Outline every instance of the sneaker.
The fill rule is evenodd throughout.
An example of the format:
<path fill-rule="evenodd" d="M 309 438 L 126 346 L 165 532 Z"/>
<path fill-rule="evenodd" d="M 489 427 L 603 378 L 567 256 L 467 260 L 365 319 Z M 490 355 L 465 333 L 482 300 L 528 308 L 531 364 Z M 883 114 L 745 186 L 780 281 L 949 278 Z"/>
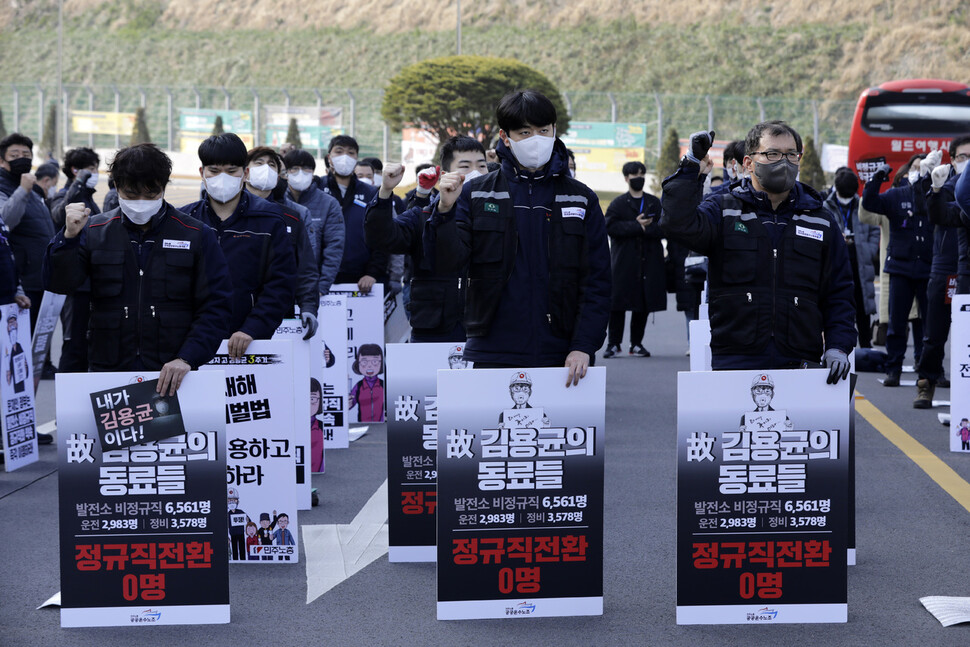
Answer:
<path fill-rule="evenodd" d="M 940 388 L 944 388 L 949 389 L 950 387 L 950 380 L 944 376 L 941 376 L 937 381 L 936 386 Z"/>
<path fill-rule="evenodd" d="M 887 374 L 883 381 L 883 386 L 890 387 L 898 387 L 900 382 L 900 373 L 895 373 Z"/>
<path fill-rule="evenodd" d="M 638 344 L 631 347 L 629 351 L 629 355 L 635 355 L 641 357 L 649 357 L 651 356 L 650 352 L 645 349 L 642 345 Z"/>
<path fill-rule="evenodd" d="M 932 408 L 933 397 L 935 392 L 935 386 L 928 380 L 924 378 L 917 381 L 917 385 L 918 393 L 916 398 L 913 402 L 913 407 L 919 409 L 928 409 Z"/>
<path fill-rule="evenodd" d="M 612 358 L 617 354 L 621 352 L 621 348 L 619 344 L 615 344 L 607 347 L 603 354 L 603 358 Z"/>

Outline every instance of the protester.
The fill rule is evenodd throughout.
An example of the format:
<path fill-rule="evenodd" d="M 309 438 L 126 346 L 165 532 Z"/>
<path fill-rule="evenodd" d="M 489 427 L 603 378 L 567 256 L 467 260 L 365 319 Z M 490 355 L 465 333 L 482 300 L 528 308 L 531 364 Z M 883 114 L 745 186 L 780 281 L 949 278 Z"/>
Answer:
<path fill-rule="evenodd" d="M 358 181 L 354 172 L 357 165 L 359 147 L 355 138 L 345 135 L 338 135 L 331 139 L 327 154 L 328 173 L 322 187 L 324 191 L 338 200 L 343 211 L 345 230 L 345 241 L 343 258 L 336 279 L 336 283 L 356 283 L 360 292 L 369 293 L 375 283 L 388 281 L 388 254 L 371 250 L 365 243 L 363 224 L 367 206 L 377 194 L 376 188 Z"/>
<path fill-rule="evenodd" d="M 51 211 L 55 226 L 59 228 L 64 226 L 64 212 L 67 204 L 82 203 L 90 210 L 92 215 L 100 214 L 101 210 L 93 198 L 99 178 L 98 170 L 100 158 L 94 150 L 82 147 L 66 151 L 64 159 L 64 172 L 67 178 L 65 185 L 57 194 L 54 199 Z"/>
<path fill-rule="evenodd" d="M 519 367 L 567 366 L 567 384 L 578 384 L 603 341 L 609 315 L 610 269 L 605 224 L 596 193 L 568 175 L 566 147 L 556 136 L 557 112 L 551 101 L 537 91 L 512 91 L 499 102 L 496 113 L 500 139 L 496 146 L 502 169 L 462 184 L 461 173 L 445 173 L 439 184 L 440 197 L 426 233 L 435 250 L 437 272 L 455 272 L 468 265 L 469 279 L 465 310 L 467 342 L 463 356 L 477 367 Z"/>
<path fill-rule="evenodd" d="M 36 181 L 41 193 L 45 196 L 45 203 L 50 210 L 52 203 L 57 194 L 57 182 L 60 174 L 60 170 L 57 164 L 50 162 L 46 162 L 39 166 L 35 172 Z"/>
<path fill-rule="evenodd" d="M 18 133 L 13 133 L 0 140 L 0 219 L 8 230 L 8 241 L 15 257 L 17 270 L 22 287 L 33 306 L 30 311 L 31 330 L 35 329 L 43 293 L 42 260 L 48 244 L 56 232 L 45 200 L 45 196 L 31 171 L 33 142 L 30 138 Z"/>
<path fill-rule="evenodd" d="M 859 222 L 859 179 L 849 167 L 842 167 L 836 170 L 833 190 L 822 204 L 832 219 L 841 229 L 847 245 L 854 287 L 855 317 L 860 348 L 871 348 L 872 334 L 870 316 L 877 313 L 875 298 L 875 268 L 879 261 L 879 228 Z"/>
<path fill-rule="evenodd" d="M 955 201 L 956 186 L 970 156 L 970 134 L 952 138 L 948 151 L 952 164 L 942 165 L 942 151 L 931 152 L 927 157 L 926 166 L 931 168 L 930 175 L 931 186 L 927 199 L 927 210 L 935 227 L 934 236 L 933 258 L 927 288 L 927 308 L 924 329 L 923 350 L 917 370 L 917 396 L 913 403 L 914 408 L 931 409 L 936 387 L 945 383 L 944 366 L 944 350 L 950 330 L 951 314 L 948 292 L 950 276 L 960 276 L 960 238 L 966 241 L 966 228 L 961 220 L 961 210 Z"/>
<path fill-rule="evenodd" d="M 313 181 L 316 160 L 305 150 L 293 149 L 282 160 L 286 173 L 287 198 L 308 211 L 307 229 L 319 269 L 319 277 L 318 291 L 321 296 L 327 295 L 336 278 L 344 253 L 346 232 L 340 203 L 332 196 L 320 189 Z"/>
<path fill-rule="evenodd" d="M 65 225 L 48 247 L 46 262 L 46 289 L 69 295 L 90 278 L 91 314 L 88 333 L 90 371 L 160 371 L 158 393 L 174 395 L 188 371 L 209 362 L 228 333 L 231 289 L 226 262 L 212 229 L 175 209 L 163 199 L 171 173 L 171 160 L 153 144 L 141 144 L 119 150 L 110 167 L 119 190 L 120 210 L 93 216 L 83 202 L 65 206 Z"/>
<path fill-rule="evenodd" d="M 449 276 L 435 273 L 430 256 L 425 253 L 422 237 L 424 223 L 432 212 L 434 206 L 414 207 L 394 216 L 391 195 L 403 177 L 404 167 L 398 164 L 389 164 L 385 169 L 383 181 L 377 197 L 368 207 L 364 227 L 367 244 L 373 249 L 394 254 L 407 254 L 412 274 L 407 307 L 412 330 L 411 342 L 424 342 L 465 341 L 466 337 L 462 321 L 464 294 L 462 283 L 466 275 L 465 267 Z M 480 142 L 467 136 L 454 136 L 442 146 L 441 157 L 442 168 L 447 172 L 461 174 L 465 183 L 485 173 L 485 152 Z M 439 199 L 435 195 L 432 205 Z"/>
<path fill-rule="evenodd" d="M 822 365 L 829 368 L 828 383 L 847 378 L 850 368 L 847 355 L 855 346 L 853 286 L 845 239 L 823 209 L 821 197 L 810 187 L 796 181 L 803 143 L 798 133 L 782 121 L 768 121 L 754 126 L 745 139 L 744 170 L 751 178 L 730 191 L 702 201 L 704 177 L 714 167 L 708 154 L 714 139 L 713 131 L 691 134 L 689 149 L 678 170 L 663 182 L 661 227 L 668 237 L 710 258 L 709 287 L 712 363 L 714 369 L 764 369 Z"/>
<path fill-rule="evenodd" d="M 232 132 L 211 136 L 200 144 L 198 151 L 205 194 L 203 200 L 181 207 L 181 211 L 207 224 L 215 230 L 227 262 L 233 290 L 228 351 L 231 357 L 240 358 L 254 339 L 270 339 L 284 318 L 292 314 L 295 292 L 296 263 L 294 250 L 287 235 L 280 207 L 243 190 L 243 183 L 248 178 L 247 149 L 241 139 Z M 121 183 L 116 174 L 115 179 L 121 193 Z"/>
<path fill-rule="evenodd" d="M 620 353 L 627 311 L 631 312 L 629 355 L 651 357 L 642 344 L 645 327 L 649 313 L 665 310 L 667 306 L 664 252 L 662 241 L 663 235 L 659 223 L 661 204 L 659 199 L 644 191 L 646 168 L 642 162 L 633 161 L 624 164 L 621 171 L 629 190 L 613 200 L 606 211 L 606 229 L 610 239 L 612 278 L 611 310 L 609 323 L 608 346 L 602 357 L 610 358 Z"/>
<path fill-rule="evenodd" d="M 286 229 L 295 253 L 297 270 L 296 304 L 305 333 L 304 339 L 310 339 L 317 331 L 317 312 L 319 308 L 319 263 L 308 233 L 309 213 L 307 209 L 286 197 L 286 182 L 280 179 L 280 171 L 283 167 L 282 159 L 271 147 L 257 147 L 247 152 L 248 175 L 245 188 L 253 194 L 280 206 Z"/>
<path fill-rule="evenodd" d="M 881 165 L 866 184 L 863 191 L 862 203 L 866 210 L 887 216 L 890 226 L 887 258 L 884 270 L 890 276 L 889 295 L 889 324 L 886 343 L 888 357 L 886 375 L 883 384 L 888 387 L 898 386 L 907 344 L 907 318 L 915 298 L 917 303 L 921 325 L 926 313 L 926 291 L 932 259 L 933 243 L 925 195 L 927 178 L 920 178 L 919 160 L 926 156 L 916 154 L 909 160 L 907 177 L 884 193 L 879 193 L 881 185 L 889 179 L 892 169 L 888 164 Z M 922 325 L 912 332 L 919 343 L 914 345 L 915 361 L 919 364 L 922 341 Z"/>
<path fill-rule="evenodd" d="M 741 140 L 736 140 L 728 143 L 723 152 L 723 172 L 721 184 L 715 186 L 712 181 L 712 189 L 711 193 L 716 194 L 730 192 L 733 185 L 741 180 L 744 175 L 743 162 L 745 154 L 745 143 Z"/>

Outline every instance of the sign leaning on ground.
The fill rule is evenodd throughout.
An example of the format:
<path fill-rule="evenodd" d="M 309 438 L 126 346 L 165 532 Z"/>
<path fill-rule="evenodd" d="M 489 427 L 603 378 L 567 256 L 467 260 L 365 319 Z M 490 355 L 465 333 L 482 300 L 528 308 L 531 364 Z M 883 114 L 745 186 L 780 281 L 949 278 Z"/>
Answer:
<path fill-rule="evenodd" d="M 30 352 L 31 343 L 29 311 L 13 303 L 0 306 L 5 333 L 0 338 L 0 363 L 0 399 L 3 409 L 0 421 L 5 468 L 9 472 L 38 461 L 39 457 L 35 418 L 33 369 Z"/>
<path fill-rule="evenodd" d="M 58 471 L 61 581 L 61 627 L 73 627 L 226 623 L 230 622 L 227 547 L 225 425 L 222 408 L 211 405 L 222 400 L 225 383 L 222 371 L 190 372 L 174 397 L 156 395 L 157 373 L 57 374 L 55 384 L 59 433 Z"/>
<path fill-rule="evenodd" d="M 603 613 L 603 498 L 605 422 L 605 367 L 591 368 L 578 386 L 565 388 L 567 368 L 455 370 L 438 370 L 437 618 L 441 620 L 483 618 L 599 615 Z"/>
<path fill-rule="evenodd" d="M 849 382 L 826 385 L 827 370 L 776 370 L 764 372 L 734 371 L 678 373 L 677 624 L 831 623 L 847 621 L 847 589 Z"/>
<path fill-rule="evenodd" d="M 951 305 L 951 347 L 950 360 L 951 390 L 950 443 L 951 452 L 970 452 L 970 295 L 953 295 Z"/>
<path fill-rule="evenodd" d="M 346 413 L 348 424 L 361 423 L 385 423 L 385 398 L 384 367 L 385 321 L 383 284 L 376 283 L 369 293 L 360 292 L 356 284 L 336 284 L 331 286 L 330 295 L 345 296 L 347 317 L 347 388 Z"/>
<path fill-rule="evenodd" d="M 472 364 L 463 359 L 464 343 L 396 343 L 387 345 L 388 372 L 388 400 L 389 405 L 387 439 L 389 562 L 433 562 L 436 558 L 436 533 L 435 514 L 437 503 L 437 379 L 437 369 L 453 369 L 470 368 Z"/>

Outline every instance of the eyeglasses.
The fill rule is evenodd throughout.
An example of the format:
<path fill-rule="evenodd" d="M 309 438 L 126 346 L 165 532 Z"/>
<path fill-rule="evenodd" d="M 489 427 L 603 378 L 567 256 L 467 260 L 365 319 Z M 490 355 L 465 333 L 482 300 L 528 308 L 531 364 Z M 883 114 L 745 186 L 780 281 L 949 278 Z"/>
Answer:
<path fill-rule="evenodd" d="M 962 162 L 967 160 L 970 159 L 970 155 L 966 154 L 958 154 L 960 155 L 956 155 L 953 159 L 954 162 Z"/>
<path fill-rule="evenodd" d="M 773 393 L 772 387 L 762 386 L 755 386 L 752 390 L 753 393 L 758 394 L 769 394 Z"/>
<path fill-rule="evenodd" d="M 802 152 L 790 152 L 784 153 L 780 151 L 770 150 L 766 151 L 757 151 L 751 154 L 758 154 L 764 156 L 767 161 L 772 162 L 780 161 L 783 157 L 793 164 L 799 163 L 802 156 Z"/>

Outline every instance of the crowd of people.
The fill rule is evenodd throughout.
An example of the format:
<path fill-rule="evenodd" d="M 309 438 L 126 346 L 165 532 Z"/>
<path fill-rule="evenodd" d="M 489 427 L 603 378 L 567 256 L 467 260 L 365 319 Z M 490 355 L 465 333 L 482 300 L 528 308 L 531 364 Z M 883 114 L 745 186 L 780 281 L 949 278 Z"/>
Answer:
<path fill-rule="evenodd" d="M 496 108 L 499 137 L 489 150 L 476 138 L 456 134 L 441 146 L 440 159 L 417 168 L 417 185 L 403 197 L 395 193 L 404 176 L 404 166 L 361 157 L 358 142 L 345 134 L 330 140 L 322 174 L 308 151 L 290 148 L 247 147 L 232 133 L 211 136 L 198 147 L 201 200 L 177 208 L 165 200 L 173 162 L 153 143 L 119 149 L 108 165 L 110 191 L 100 206 L 94 198 L 102 160 L 88 147 L 67 151 L 60 167 L 50 160 L 33 170 L 33 141 L 17 132 L 0 140 L 0 246 L 3 300 L 30 307 L 33 326 L 44 290 L 71 295 L 63 311 L 64 344 L 57 371 L 160 371 L 159 392 L 175 393 L 187 373 L 210 360 L 224 339 L 232 356 L 242 356 L 253 339 L 269 339 L 284 317 L 300 316 L 308 337 L 316 333 L 318 300 L 336 283 L 353 283 L 366 294 L 378 283 L 403 294 L 414 342 L 465 342 L 464 357 L 478 367 L 568 367 L 568 384 L 578 384 L 606 339 L 605 360 L 622 353 L 626 315 L 630 315 L 629 355 L 650 357 L 643 338 L 649 313 L 665 310 L 670 292 L 688 321 L 697 318 L 706 277 L 714 369 L 828 367 L 831 383 L 848 375 L 848 353 L 885 340 L 885 386 L 897 386 L 911 328 L 919 374 L 917 407 L 930 407 L 935 386 L 944 382 L 943 351 L 949 329 L 948 277 L 959 275 L 958 293 L 970 290 L 968 242 L 970 182 L 959 181 L 970 154 L 970 136 L 954 138 L 948 151 L 952 164 L 942 164 L 943 151 L 914 156 L 902 169 L 880 168 L 859 193 L 860 181 L 851 169 L 841 167 L 825 194 L 797 181 L 803 146 L 800 135 L 784 122 L 763 122 L 726 148 L 719 173 L 710 159 L 715 133 L 695 132 L 677 172 L 664 180 L 661 199 L 647 193 L 645 164 L 631 161 L 621 169 L 628 190 L 614 199 L 603 215 L 597 194 L 575 178 L 575 158 L 556 135 L 557 111 L 549 98 L 529 90 L 509 93 Z M 880 305 L 875 301 L 875 276 L 880 280 Z"/>

